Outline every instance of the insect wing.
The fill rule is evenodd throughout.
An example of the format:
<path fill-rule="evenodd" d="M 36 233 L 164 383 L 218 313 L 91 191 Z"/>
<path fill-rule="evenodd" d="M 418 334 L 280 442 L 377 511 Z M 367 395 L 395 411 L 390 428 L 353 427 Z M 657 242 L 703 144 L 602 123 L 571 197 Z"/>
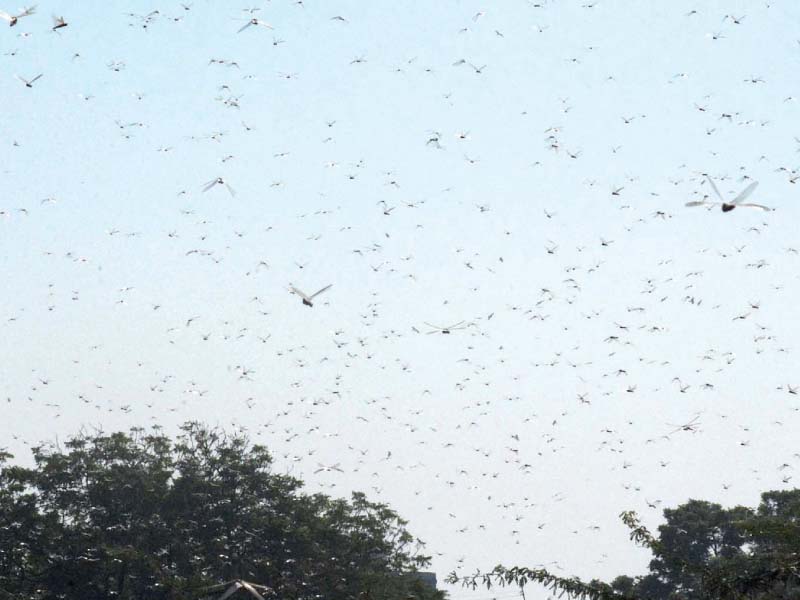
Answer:
<path fill-rule="evenodd" d="M 722 202 L 724 202 L 724 200 L 713 180 L 708 176 L 706 176 L 706 177 L 718 199 Z"/>
<path fill-rule="evenodd" d="M 224 600 L 232 595 L 242 587 L 242 584 L 239 582 L 235 582 L 218 600 Z"/>
<path fill-rule="evenodd" d="M 326 291 L 333 286 L 331 285 L 333 284 L 329 284 L 311 295 L 310 299 L 312 299 Z"/>
<path fill-rule="evenodd" d="M 263 596 L 256 591 L 253 586 L 246 582 L 241 582 L 242 587 L 246 590 L 253 596 L 259 600 L 265 600 Z"/>
<path fill-rule="evenodd" d="M 312 300 L 306 294 L 297 288 L 292 285 L 290 285 L 290 291 L 295 294 L 299 296 L 303 299 L 310 302 Z"/>
<path fill-rule="evenodd" d="M 772 208 L 762 205 L 753 203 L 742 203 L 744 204 L 739 204 L 736 206 L 757 208 L 767 212 L 769 212 L 773 210 Z"/>
<path fill-rule="evenodd" d="M 729 204 L 738 204 L 742 202 L 749 197 L 758 185 L 758 181 L 754 181 L 747 187 L 734 199 Z"/>

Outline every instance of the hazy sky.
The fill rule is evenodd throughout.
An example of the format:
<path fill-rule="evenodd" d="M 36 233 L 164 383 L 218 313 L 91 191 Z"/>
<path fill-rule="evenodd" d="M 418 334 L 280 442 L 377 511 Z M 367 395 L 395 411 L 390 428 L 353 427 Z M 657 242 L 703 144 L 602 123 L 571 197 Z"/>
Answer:
<path fill-rule="evenodd" d="M 644 571 L 648 554 L 632 546 L 617 514 L 635 508 L 650 527 L 658 526 L 662 509 L 692 498 L 754 505 L 763 490 L 794 487 L 799 396 L 788 392 L 800 383 L 797 354 L 800 247 L 796 185 L 800 49 L 797 2 L 434 1 L 430 2 L 266 1 L 252 15 L 233 3 L 195 0 L 187 9 L 176 2 L 43 2 L 12 29 L 0 22 L 0 91 L 6 114 L 0 125 L 0 264 L 4 283 L 0 297 L 0 444 L 27 462 L 29 445 L 98 425 L 106 430 L 160 424 L 169 432 L 188 419 L 244 429 L 274 452 L 278 469 L 305 478 L 310 490 L 345 496 L 357 488 L 397 509 L 427 544 L 437 573 L 548 563 L 558 574 L 605 578 Z M 711 194 L 705 172 L 730 199 L 753 179 L 761 183 L 750 199 L 776 210 L 686 208 L 684 203 Z M 333 283 L 310 309 L 287 290 L 290 283 L 309 293 Z M 489 598 L 496 594 L 454 589 L 453 598 Z M 428 324 L 468 326 L 432 336 Z M 51 14 L 63 15 L 69 25 L 52 33 Z M 253 26 L 236 33 L 253 15 L 273 27 Z M 203 193 L 203 185 L 220 176 L 236 193 L 219 184 Z M 673 431 L 696 417 L 696 431 Z"/>

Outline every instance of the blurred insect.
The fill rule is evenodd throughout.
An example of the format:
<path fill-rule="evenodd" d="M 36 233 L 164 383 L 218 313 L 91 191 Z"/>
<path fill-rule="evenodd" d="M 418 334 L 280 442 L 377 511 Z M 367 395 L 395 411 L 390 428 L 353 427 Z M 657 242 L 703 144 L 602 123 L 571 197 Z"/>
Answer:
<path fill-rule="evenodd" d="M 226 182 L 220 177 L 218 177 L 204 184 L 202 191 L 206 192 L 212 188 L 217 185 L 224 185 L 232 196 L 235 196 L 236 194 L 235 190 Z"/>
<path fill-rule="evenodd" d="M 675 428 L 668 435 L 682 431 L 693 432 L 691 433 L 697 432 L 700 424 L 698 420 L 699 418 L 699 414 L 697 414 L 691 420 L 686 423 L 679 425 L 671 424 L 667 424 L 670 426 Z"/>
<path fill-rule="evenodd" d="M 322 288 L 313 294 L 309 295 L 306 294 L 294 286 L 290 284 L 290 292 L 297 295 L 301 297 L 303 304 L 310 307 L 313 307 L 313 299 L 318 296 L 332 287 L 332 283 Z"/>
<path fill-rule="evenodd" d="M 18 75 L 15 75 L 17 79 L 24 83 L 27 88 L 31 88 L 33 87 L 33 83 L 39 79 L 43 76 L 43 74 L 39 74 L 30 80 L 28 80 Z"/>
<path fill-rule="evenodd" d="M 53 20 L 54 24 L 52 28 L 51 27 L 52 31 L 57 31 L 57 30 L 68 26 L 68 24 L 65 20 L 63 16 L 57 16 L 53 15 Z"/>
<path fill-rule="evenodd" d="M 757 208 L 766 211 L 771 211 L 772 209 L 764 205 L 752 203 L 745 203 L 744 200 L 748 198 L 756 188 L 759 182 L 754 181 L 743 190 L 730 202 L 725 201 L 712 179 L 708 175 L 706 177 L 719 201 L 719 202 L 709 201 L 705 198 L 699 201 L 691 201 L 684 204 L 688 207 L 701 206 L 721 206 L 722 212 L 728 212 L 733 210 L 738 207 L 744 207 Z"/>
<path fill-rule="evenodd" d="M 9 26 L 12 27 L 16 25 L 19 19 L 34 14 L 36 9 L 35 5 L 28 8 L 22 9 L 20 13 L 16 15 L 11 15 L 3 11 L 0 11 L 0 18 L 9 22 Z"/>
<path fill-rule="evenodd" d="M 264 21 L 257 18 L 252 18 L 243 26 L 239 29 L 237 33 L 240 33 L 251 26 L 255 25 L 258 26 L 262 26 L 268 29 L 272 30 L 274 28 L 270 24 Z"/>
<path fill-rule="evenodd" d="M 467 327 L 472 324 L 466 322 L 462 320 L 452 325 L 446 326 L 439 326 L 435 325 L 425 322 L 425 325 L 433 329 L 427 333 L 428 335 L 438 333 L 449 335 L 453 331 L 463 329 Z"/>

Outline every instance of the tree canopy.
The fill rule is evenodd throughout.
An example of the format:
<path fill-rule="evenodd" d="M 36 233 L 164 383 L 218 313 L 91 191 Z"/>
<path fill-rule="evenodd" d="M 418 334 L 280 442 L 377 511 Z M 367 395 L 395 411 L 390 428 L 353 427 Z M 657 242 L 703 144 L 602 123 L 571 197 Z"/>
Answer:
<path fill-rule="evenodd" d="M 33 448 L 34 468 L 12 465 L 12 455 L 0 453 L 0 598 L 39 599 L 149 599 L 198 598 L 208 587 L 235 580 L 245 580 L 267 586 L 280 598 L 304 600 L 313 598 L 375 600 L 415 597 L 421 600 L 440 600 L 442 594 L 423 584 L 414 573 L 429 564 L 421 542 L 410 534 L 403 519 L 386 505 L 370 502 L 363 493 L 355 493 L 347 500 L 303 492 L 301 480 L 273 472 L 272 459 L 266 447 L 251 444 L 245 435 L 229 433 L 188 422 L 175 440 L 155 431 L 79 434 L 60 446 L 46 445 Z"/>
<path fill-rule="evenodd" d="M 530 582 L 544 585 L 559 595 L 590 600 L 757 600 L 771 598 L 800 599 L 800 489 L 787 491 L 772 491 L 763 493 L 760 505 L 755 509 L 739 506 L 727 509 L 718 504 L 699 500 L 691 500 L 677 508 L 664 510 L 665 523 L 660 525 L 656 537 L 642 525 L 634 512 L 624 512 L 620 516 L 629 529 L 631 540 L 649 549 L 653 555 L 647 574 L 635 577 L 620 575 L 609 583 L 596 580 L 587 582 L 575 577 L 559 577 L 543 569 L 498 566 L 490 571 L 464 576 L 452 572 L 447 581 L 471 587 L 513 585 L 523 588 Z"/>

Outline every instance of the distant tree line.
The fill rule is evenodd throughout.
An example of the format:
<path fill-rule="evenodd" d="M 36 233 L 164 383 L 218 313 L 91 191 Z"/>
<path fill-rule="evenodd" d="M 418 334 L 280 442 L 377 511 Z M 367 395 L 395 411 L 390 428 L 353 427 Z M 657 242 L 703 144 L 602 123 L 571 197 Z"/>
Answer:
<path fill-rule="evenodd" d="M 586 582 L 578 578 L 559 577 L 544 569 L 496 566 L 493 570 L 466 576 L 453 573 L 447 578 L 450 583 L 460 583 L 468 587 L 513 585 L 523 588 L 531 582 L 544 585 L 557 595 L 589 600 L 738 600 L 800 599 L 800 490 L 763 492 L 759 506 L 755 509 L 739 506 L 727 509 L 708 501 L 692 500 L 676 508 L 664 510 L 665 523 L 658 528 L 658 537 L 653 536 L 639 521 L 635 512 L 623 512 L 621 518 L 631 531 L 631 539 L 649 549 L 653 555 L 647 574 L 635 577 L 621 575 L 609 583 L 596 580 Z"/>
<path fill-rule="evenodd" d="M 60 446 L 46 445 L 33 448 L 34 468 L 12 465 L 13 456 L 0 452 L 0 599 L 45 599 L 106 600 L 110 598 L 152 600 L 197 598 L 210 586 L 239 578 L 270 587 L 276 598 L 291 600 L 379 600 L 398 599 L 441 600 L 443 594 L 422 583 L 415 573 L 431 561 L 396 512 L 357 493 L 347 500 L 303 492 L 301 480 L 273 472 L 271 455 L 265 447 L 251 444 L 246 437 L 188 423 L 176 439 L 135 428 L 127 433 L 81 433 Z"/>

